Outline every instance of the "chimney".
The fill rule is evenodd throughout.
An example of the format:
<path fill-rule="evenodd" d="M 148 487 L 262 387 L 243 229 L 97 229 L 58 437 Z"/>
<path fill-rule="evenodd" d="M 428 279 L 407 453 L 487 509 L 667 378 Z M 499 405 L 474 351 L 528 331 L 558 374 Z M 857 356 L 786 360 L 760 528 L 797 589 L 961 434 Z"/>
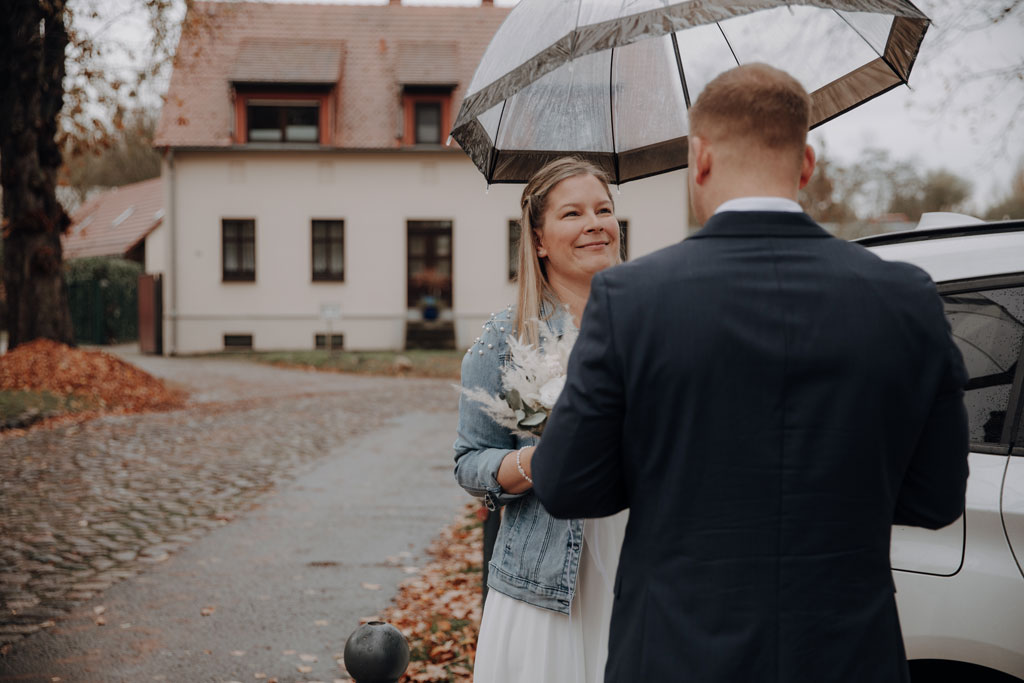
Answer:
<path fill-rule="evenodd" d="M 481 7 L 493 7 L 494 3 L 493 0 L 481 0 Z"/>
<path fill-rule="evenodd" d="M 400 6 L 401 4 L 401 0 L 389 0 L 389 5 L 394 6 Z"/>

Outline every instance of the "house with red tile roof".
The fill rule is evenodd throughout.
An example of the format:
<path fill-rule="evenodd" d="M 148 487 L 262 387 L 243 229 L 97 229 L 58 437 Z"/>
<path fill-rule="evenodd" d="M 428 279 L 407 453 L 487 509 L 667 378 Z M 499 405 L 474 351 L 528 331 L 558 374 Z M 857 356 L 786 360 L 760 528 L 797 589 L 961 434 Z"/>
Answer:
<path fill-rule="evenodd" d="M 146 238 L 161 225 L 164 214 L 163 202 L 164 198 L 162 181 L 159 177 L 107 190 L 93 197 L 80 206 L 71 216 L 71 225 L 62 238 L 63 255 L 66 260 L 88 257 L 111 256 L 123 257 L 145 265 Z"/>
<path fill-rule="evenodd" d="M 458 145 L 445 143 L 462 97 L 488 42 L 509 11 L 486 0 L 479 6 L 407 6 L 393 0 L 387 5 L 301 4 L 262 2 L 196 2 L 185 21 L 155 142 L 163 152 L 164 218 L 147 240 L 146 271 L 163 275 L 163 347 L 167 353 L 194 353 L 245 345 L 263 349 L 308 349 L 328 342 L 351 349 L 398 349 L 421 344 L 469 346 L 489 314 L 514 300 L 513 253 L 521 186 L 488 186 Z M 619 216 L 628 223 L 628 255 L 637 256 L 683 238 L 686 232 L 685 176 L 678 172 L 625 185 L 616 197 Z"/>

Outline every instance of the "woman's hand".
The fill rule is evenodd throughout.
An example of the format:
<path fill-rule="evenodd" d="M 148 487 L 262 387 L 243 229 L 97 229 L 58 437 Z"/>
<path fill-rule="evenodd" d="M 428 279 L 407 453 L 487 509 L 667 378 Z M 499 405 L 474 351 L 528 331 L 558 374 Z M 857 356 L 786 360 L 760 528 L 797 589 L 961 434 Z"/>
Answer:
<path fill-rule="evenodd" d="M 522 493 L 532 488 L 532 482 L 526 478 L 532 476 L 531 464 L 535 447 L 529 446 L 520 450 L 519 462 L 525 475 L 519 471 L 517 464 L 517 451 L 511 451 L 505 455 L 498 470 L 497 481 L 504 491 L 511 494 Z"/>

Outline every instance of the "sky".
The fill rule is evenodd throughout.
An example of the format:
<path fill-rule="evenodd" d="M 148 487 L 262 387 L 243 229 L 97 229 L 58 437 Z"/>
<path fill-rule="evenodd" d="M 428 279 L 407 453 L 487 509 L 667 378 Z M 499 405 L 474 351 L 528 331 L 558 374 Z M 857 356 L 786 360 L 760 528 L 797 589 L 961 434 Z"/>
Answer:
<path fill-rule="evenodd" d="M 979 212 L 1006 194 L 1013 174 L 1024 162 L 1024 39 L 1024 4 L 1018 0 L 917 0 L 916 5 L 934 21 L 926 35 L 910 79 L 910 87 L 899 87 L 812 131 L 811 142 L 819 153 L 844 165 L 853 162 L 871 147 L 887 149 L 893 159 L 911 162 L 922 171 L 947 168 L 972 182 L 974 208 Z M 130 43 L 145 45 L 143 20 L 123 11 L 133 5 L 133 0 L 102 0 L 105 14 L 121 17 L 104 31 Z M 406 5 L 478 5 L 481 0 L 403 0 Z M 1017 8 L 1006 20 L 996 25 L 984 18 L 1009 5 Z M 513 6 L 516 0 L 494 0 L 497 6 Z M 386 4 L 387 0 L 369 0 L 357 4 Z M 318 0 L 323 3 L 335 4 L 352 0 Z M 1002 76 L 986 75 L 1001 71 Z"/>

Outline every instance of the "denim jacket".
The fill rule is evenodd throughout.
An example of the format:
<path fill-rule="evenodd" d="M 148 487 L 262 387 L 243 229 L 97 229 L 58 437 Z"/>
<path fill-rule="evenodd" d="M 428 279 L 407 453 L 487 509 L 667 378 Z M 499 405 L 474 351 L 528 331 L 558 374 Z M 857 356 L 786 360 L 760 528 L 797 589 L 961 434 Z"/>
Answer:
<path fill-rule="evenodd" d="M 485 506 L 492 511 L 505 506 L 488 574 L 488 587 L 511 597 L 548 610 L 568 614 L 575 590 L 583 537 L 583 520 L 557 520 L 547 513 L 531 490 L 518 494 L 505 493 L 496 480 L 500 463 L 508 452 L 537 443 L 537 438 L 519 437 L 493 421 L 475 401 L 460 397 L 458 434 L 455 443 L 455 476 L 459 484 L 472 495 L 483 498 Z M 510 306 L 486 322 L 480 336 L 467 353 L 462 364 L 462 385 L 468 388 L 480 388 L 492 395 L 501 393 L 501 367 L 509 363 L 510 355 L 507 339 L 514 331 L 514 311 Z M 566 309 L 558 309 L 546 323 L 549 334 L 560 334 L 572 321 Z"/>

